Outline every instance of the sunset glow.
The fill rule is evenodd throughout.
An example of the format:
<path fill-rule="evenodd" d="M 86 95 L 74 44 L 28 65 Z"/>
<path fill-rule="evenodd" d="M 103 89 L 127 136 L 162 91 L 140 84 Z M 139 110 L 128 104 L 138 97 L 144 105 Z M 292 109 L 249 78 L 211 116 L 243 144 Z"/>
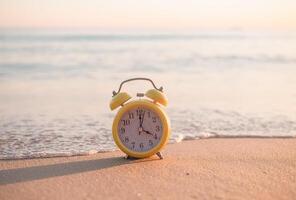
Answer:
<path fill-rule="evenodd" d="M 290 30 L 296 28 L 296 1 L 290 0 L 261 0 L 257 1 L 253 0 L 246 1 L 240 0 L 221 1 L 215 0 L 206 1 L 196 0 L 176 1 L 178 0 L 153 0 L 149 1 L 139 0 L 115 1 L 116 0 L 102 1 L 90 1 L 76 0 L 72 1 L 60 0 L 45 0 L 41 1 L 35 0 L 0 0 L 0 27 L 10 27 L 57 28 L 93 28 L 116 29 L 149 29 L 172 30 L 217 29 L 239 28 L 246 29 L 277 29 Z"/>

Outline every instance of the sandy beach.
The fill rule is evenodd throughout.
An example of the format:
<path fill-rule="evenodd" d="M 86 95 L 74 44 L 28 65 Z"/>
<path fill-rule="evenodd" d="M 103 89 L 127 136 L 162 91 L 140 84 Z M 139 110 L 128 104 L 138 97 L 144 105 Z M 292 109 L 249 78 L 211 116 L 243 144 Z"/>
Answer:
<path fill-rule="evenodd" d="M 123 160 L 123 154 L 119 151 L 83 156 L 4 161 L 0 161 L 0 199 L 93 199 L 295 199 L 296 193 L 296 139 L 276 139 L 244 138 L 237 139 L 208 139 L 182 142 L 168 145 L 163 151 L 164 159 L 160 160 L 156 157 L 140 160 Z"/>

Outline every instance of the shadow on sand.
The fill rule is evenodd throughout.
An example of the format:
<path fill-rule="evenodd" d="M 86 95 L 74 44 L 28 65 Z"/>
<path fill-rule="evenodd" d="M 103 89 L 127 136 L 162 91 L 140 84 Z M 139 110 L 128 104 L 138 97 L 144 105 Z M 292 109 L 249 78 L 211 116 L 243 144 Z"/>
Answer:
<path fill-rule="evenodd" d="M 0 185 L 11 184 L 21 182 L 36 180 L 52 177 L 55 177 L 67 175 L 79 173 L 90 171 L 98 170 L 111 167 L 118 166 L 126 164 L 129 164 L 146 161 L 142 160 L 135 161 L 127 160 L 122 157 L 113 157 L 111 158 L 104 158 L 95 160 L 91 160 L 79 161 L 63 163 L 48 165 L 29 167 L 25 168 L 9 169 L 0 171 Z"/>

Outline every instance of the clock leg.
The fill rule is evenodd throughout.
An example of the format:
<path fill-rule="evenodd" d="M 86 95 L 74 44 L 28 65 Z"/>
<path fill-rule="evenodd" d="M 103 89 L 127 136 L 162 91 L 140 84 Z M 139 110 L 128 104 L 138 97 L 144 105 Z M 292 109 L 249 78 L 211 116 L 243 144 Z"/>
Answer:
<path fill-rule="evenodd" d="M 132 158 L 128 155 L 125 155 L 124 158 L 125 159 L 129 159 Z"/>
<path fill-rule="evenodd" d="M 123 157 L 125 158 L 123 159 L 132 160 L 136 160 L 140 158 L 137 158 L 131 156 L 127 155 Z M 161 159 L 163 159 L 163 157 L 160 152 L 157 152 L 156 155 Z"/>
<path fill-rule="evenodd" d="M 157 152 L 156 154 L 160 159 L 164 159 L 163 158 L 160 152 Z"/>
<path fill-rule="evenodd" d="M 123 157 L 125 158 L 123 159 L 130 160 L 134 160 L 139 159 L 134 157 L 127 155 Z"/>

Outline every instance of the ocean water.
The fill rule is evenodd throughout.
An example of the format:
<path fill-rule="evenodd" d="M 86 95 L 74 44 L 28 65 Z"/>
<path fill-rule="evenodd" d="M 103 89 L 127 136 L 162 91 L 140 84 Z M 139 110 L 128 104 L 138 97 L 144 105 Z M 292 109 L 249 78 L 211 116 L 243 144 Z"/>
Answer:
<path fill-rule="evenodd" d="M 189 139 L 200 139 L 212 137 L 296 137 L 296 33 L 291 32 L 202 31 L 191 33 L 145 33 L 137 32 L 129 33 L 90 31 L 69 31 L 53 30 L 49 31 L 27 30 L 0 30 L 0 159 L 12 159 L 40 157 L 82 155 L 115 150 L 116 148 L 111 135 L 111 125 L 116 112 L 108 110 L 113 90 L 117 90 L 121 81 L 134 77 L 147 77 L 153 79 L 157 86 L 163 86 L 170 104 L 166 109 L 172 125 L 171 143 Z M 125 85 L 123 89 L 133 96 L 138 92 L 144 92 L 152 87 L 149 83 L 136 82 Z"/>

